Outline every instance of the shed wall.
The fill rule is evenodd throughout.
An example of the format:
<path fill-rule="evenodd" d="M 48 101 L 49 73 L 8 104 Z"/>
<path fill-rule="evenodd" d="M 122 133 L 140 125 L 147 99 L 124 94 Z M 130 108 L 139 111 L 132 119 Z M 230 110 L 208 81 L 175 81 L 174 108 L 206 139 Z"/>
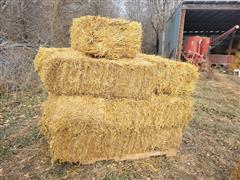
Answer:
<path fill-rule="evenodd" d="M 226 17 L 224 13 L 224 18 L 218 17 L 220 21 L 225 18 L 229 17 L 229 21 L 225 19 L 224 26 L 219 24 L 221 23 L 217 21 L 216 20 L 217 25 L 223 28 L 222 30 L 226 31 L 227 30 L 233 26 L 234 25 L 228 25 L 230 21 L 234 21 L 233 24 L 239 24 L 240 26 L 240 21 L 235 20 L 233 19 L 237 17 L 240 15 L 234 15 L 240 11 L 240 1 L 233 1 L 229 0 L 229 1 L 224 0 L 216 1 L 211 0 L 207 1 L 198 0 L 184 0 L 176 9 L 174 13 L 167 22 L 166 27 L 165 36 L 164 34 L 160 34 L 160 38 L 162 38 L 162 41 L 160 41 L 160 48 L 165 50 L 162 53 L 161 49 L 159 54 L 172 59 L 179 59 L 181 56 L 181 46 L 183 38 L 183 37 L 179 36 L 181 29 L 181 24 L 185 24 L 185 22 L 181 23 L 181 16 L 184 15 L 183 11 L 196 11 L 196 9 L 199 13 L 201 10 L 201 14 L 197 14 L 198 18 L 202 14 L 204 15 L 204 12 L 208 12 L 209 17 L 213 18 L 213 16 L 209 14 L 210 10 L 214 12 L 215 11 L 225 11 L 226 13 Z M 193 29 L 195 30 L 202 31 L 199 27 L 203 27 L 204 23 L 205 22 L 201 22 L 202 24 L 203 25 L 199 25 L 199 22 L 195 22 L 198 27 L 194 28 L 194 24 L 192 23 L 186 22 L 191 30 Z M 206 29 L 210 32 L 213 30 L 210 26 Z M 210 23 L 213 27 L 217 27 L 211 21 Z M 229 13 L 226 11 L 231 11 L 231 16 L 233 17 L 230 17 Z M 193 17 L 190 17 L 191 21 L 193 20 Z M 194 21 L 196 21 L 196 17 L 195 16 Z M 221 31 L 218 33 L 220 34 L 223 32 Z M 164 48 L 161 48 L 162 46 L 163 44 Z M 209 20 L 208 18 L 207 21 Z M 201 34 L 204 35 L 206 34 Z"/>
<path fill-rule="evenodd" d="M 179 35 L 180 27 L 181 15 L 182 11 L 181 10 L 182 6 L 179 6 L 176 10 L 175 12 L 168 21 L 167 26 L 166 24 L 165 41 L 163 42 L 164 44 L 164 53 L 161 54 L 165 56 L 165 57 L 169 57 L 173 59 L 176 59 L 178 45 Z M 162 37 L 161 35 L 160 37 Z"/>

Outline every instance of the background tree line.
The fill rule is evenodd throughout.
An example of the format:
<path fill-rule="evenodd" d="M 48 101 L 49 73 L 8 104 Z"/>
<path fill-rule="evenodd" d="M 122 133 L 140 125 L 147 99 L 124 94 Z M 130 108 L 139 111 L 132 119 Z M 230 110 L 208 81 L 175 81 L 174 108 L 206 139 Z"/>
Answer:
<path fill-rule="evenodd" d="M 142 51 L 151 54 L 158 54 L 159 48 L 159 33 L 165 30 L 165 25 L 167 20 L 180 0 L 0 0 L 0 93 L 7 90 L 23 90 L 39 84 L 38 78 L 35 74 L 33 67 L 33 59 L 39 46 L 54 47 L 69 47 L 69 30 L 73 18 L 85 15 L 95 15 L 111 17 L 115 18 L 120 17 L 141 22 L 144 31 L 143 36 Z"/>

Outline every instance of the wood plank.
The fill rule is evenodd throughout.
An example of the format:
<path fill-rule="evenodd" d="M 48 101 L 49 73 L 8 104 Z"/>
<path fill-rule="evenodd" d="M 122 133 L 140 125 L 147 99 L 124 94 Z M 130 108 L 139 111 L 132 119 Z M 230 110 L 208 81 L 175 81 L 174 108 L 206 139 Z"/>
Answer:
<path fill-rule="evenodd" d="M 96 163 L 97 161 L 110 160 L 118 161 L 133 160 L 145 159 L 147 158 L 161 156 L 166 155 L 168 157 L 172 157 L 177 155 L 177 149 L 167 149 L 169 150 L 161 151 L 154 151 L 142 153 L 130 154 L 123 155 L 120 157 L 101 158 L 97 158 L 93 159 L 90 161 L 80 163 L 80 164 L 87 165 Z"/>

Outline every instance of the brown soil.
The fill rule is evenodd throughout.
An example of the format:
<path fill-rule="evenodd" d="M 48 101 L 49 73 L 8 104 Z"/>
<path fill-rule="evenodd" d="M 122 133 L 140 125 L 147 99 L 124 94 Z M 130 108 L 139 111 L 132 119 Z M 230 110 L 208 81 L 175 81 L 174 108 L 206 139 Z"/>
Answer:
<path fill-rule="evenodd" d="M 0 176 L 12 178 L 53 179 L 65 178 L 70 179 L 74 178 L 81 179 L 175 179 L 228 179 L 231 173 L 240 163 L 240 78 L 221 74 L 215 74 L 214 80 L 207 80 L 203 74 L 199 82 L 197 90 L 194 96 L 196 100 L 195 107 L 195 115 L 189 126 L 185 129 L 181 147 L 176 157 L 166 157 L 162 156 L 143 160 L 118 162 L 108 161 L 102 161 L 92 165 L 83 165 L 66 163 L 62 164 L 52 164 L 49 153 L 47 143 L 39 132 L 37 124 L 40 114 L 40 103 L 46 98 L 46 94 L 40 90 L 26 93 L 11 94 L 10 96 L 0 96 Z"/>

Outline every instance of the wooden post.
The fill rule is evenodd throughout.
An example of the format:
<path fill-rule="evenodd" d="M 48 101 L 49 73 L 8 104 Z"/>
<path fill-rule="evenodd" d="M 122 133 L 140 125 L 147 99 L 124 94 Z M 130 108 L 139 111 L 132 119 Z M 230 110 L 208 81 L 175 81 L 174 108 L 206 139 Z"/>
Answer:
<path fill-rule="evenodd" d="M 183 9 L 182 11 L 180 23 L 180 28 L 178 40 L 178 46 L 177 55 L 177 59 L 180 60 L 182 51 L 183 40 L 184 30 L 185 21 L 186 9 Z"/>

